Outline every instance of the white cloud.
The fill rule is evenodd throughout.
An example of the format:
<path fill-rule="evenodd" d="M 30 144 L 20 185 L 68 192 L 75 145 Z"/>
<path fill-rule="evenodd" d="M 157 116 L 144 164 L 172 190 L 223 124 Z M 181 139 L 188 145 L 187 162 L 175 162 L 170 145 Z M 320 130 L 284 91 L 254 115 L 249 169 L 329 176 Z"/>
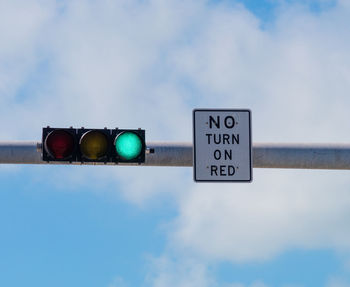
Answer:
<path fill-rule="evenodd" d="M 346 105 L 349 101 L 347 93 L 349 89 L 349 56 L 347 52 L 350 44 L 347 30 L 349 9 L 339 7 L 325 14 L 314 15 L 302 10 L 286 9 L 277 17 L 275 25 L 267 30 L 260 30 L 258 21 L 245 11 L 217 11 L 210 14 L 204 27 L 188 46 L 178 50 L 174 57 L 175 66 L 180 75 L 185 74 L 198 88 L 201 94 L 201 103 L 210 106 L 250 107 L 253 112 L 253 125 L 255 141 L 349 141 L 349 137 L 342 132 L 350 127 L 347 118 Z"/>
<path fill-rule="evenodd" d="M 205 286 L 215 287 L 269 287 L 265 283 L 260 280 L 256 280 L 252 279 L 250 284 L 243 284 L 239 282 L 221 282 L 216 280 L 213 268 L 208 268 L 208 266 L 201 261 L 198 261 L 194 259 L 182 258 L 177 258 L 177 259 L 165 256 L 162 256 L 157 258 L 149 258 L 148 273 L 145 282 L 145 286 L 160 287 L 166 286 L 169 287 L 207 287 Z"/>
<path fill-rule="evenodd" d="M 345 173 L 329 175 L 329 172 L 289 171 L 260 170 L 255 172 L 255 178 L 252 184 L 221 185 L 215 184 L 205 185 L 196 185 L 191 192 L 184 196 L 181 206 L 180 215 L 175 224 L 175 245 L 183 248 L 184 252 L 211 259 L 235 261 L 240 262 L 269 259 L 291 248 L 344 248 L 349 249 L 349 216 L 350 196 L 345 188 L 340 187 L 350 184 Z"/>
<path fill-rule="evenodd" d="M 40 50 L 41 43 L 40 36 L 45 26 L 53 15 L 52 2 L 47 0 L 46 2 L 33 0 L 27 1 L 19 1 L 1 1 L 0 4 L 0 98 L 1 126 L 0 137 L 4 139 L 9 139 L 15 132 L 10 128 L 20 127 L 19 123 L 23 121 L 25 115 L 21 111 L 33 108 L 29 95 L 25 96 L 21 95 L 21 88 L 27 84 L 27 81 L 35 71 L 35 67 L 41 59 Z M 25 119 L 30 123 L 34 119 Z"/>
<path fill-rule="evenodd" d="M 32 134 L 38 138 L 40 134 L 40 127 L 44 125 L 75 126 L 98 126 L 105 125 L 109 127 L 143 127 L 149 130 L 148 135 L 157 139 L 186 137 L 190 136 L 190 128 L 176 129 L 180 125 L 185 127 L 190 118 L 190 109 L 181 98 L 187 96 L 169 79 L 168 70 L 161 59 L 173 40 L 182 28 L 182 22 L 172 11 L 187 12 L 174 2 L 164 3 L 160 1 L 153 1 L 143 4 L 137 1 L 131 2 L 115 2 L 107 1 L 97 2 L 77 1 L 67 3 L 47 21 L 39 22 L 29 40 L 34 41 L 32 54 L 25 48 L 16 55 L 16 59 L 23 57 L 33 62 L 31 73 L 47 73 L 47 80 L 34 89 L 29 102 L 13 104 L 12 100 L 3 103 L 12 106 L 12 111 L 6 110 L 4 114 L 8 126 L 17 128 L 9 131 L 2 137 L 23 137 Z M 12 91 L 13 98 L 19 88 L 24 86 L 30 75 L 26 73 L 22 78 L 17 75 L 13 76 L 17 81 Z M 11 49 L 20 45 L 14 40 L 8 44 Z M 8 72 L 7 67 L 3 65 L 3 82 Z M 48 66 L 42 71 L 41 60 Z M 18 67 L 22 72 L 24 67 Z M 33 7 L 39 6 L 36 2 Z"/>
<path fill-rule="evenodd" d="M 155 287 L 161 287 L 165 286 L 170 287 L 195 287 L 218 286 L 217 282 L 213 279 L 210 273 L 205 265 L 198 262 L 189 261 L 183 260 L 180 265 L 179 262 L 173 261 L 166 257 L 161 257 L 159 258 L 155 258 L 151 260 L 150 267 L 151 269 L 147 279 L 146 278 L 147 285 Z"/>

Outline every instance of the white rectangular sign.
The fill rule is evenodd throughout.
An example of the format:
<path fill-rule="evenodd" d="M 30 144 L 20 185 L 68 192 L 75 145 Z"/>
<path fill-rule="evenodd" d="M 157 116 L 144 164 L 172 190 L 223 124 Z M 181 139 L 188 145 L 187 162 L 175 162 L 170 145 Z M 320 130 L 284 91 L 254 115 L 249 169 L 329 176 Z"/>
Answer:
<path fill-rule="evenodd" d="M 252 181 L 252 154 L 251 131 L 251 114 L 250 110 L 230 109 L 195 109 L 193 112 L 193 132 L 194 158 L 193 162 L 194 168 L 194 180 L 197 182 L 213 182 L 217 181 L 224 182 L 248 182 Z"/>

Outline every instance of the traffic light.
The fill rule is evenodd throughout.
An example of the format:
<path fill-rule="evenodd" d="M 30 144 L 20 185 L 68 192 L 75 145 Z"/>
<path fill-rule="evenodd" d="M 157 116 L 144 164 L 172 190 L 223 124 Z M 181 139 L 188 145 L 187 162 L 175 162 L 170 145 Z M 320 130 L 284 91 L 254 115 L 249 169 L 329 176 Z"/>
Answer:
<path fill-rule="evenodd" d="M 140 164 L 145 162 L 145 154 L 146 150 L 145 137 L 145 131 L 141 129 L 90 129 L 82 128 L 78 129 L 70 128 L 52 128 L 48 127 L 43 129 L 42 140 L 43 147 L 42 154 L 42 159 L 48 162 L 52 161 L 71 162 L 90 162 L 95 163 L 99 162 L 110 163 L 136 163 Z"/>

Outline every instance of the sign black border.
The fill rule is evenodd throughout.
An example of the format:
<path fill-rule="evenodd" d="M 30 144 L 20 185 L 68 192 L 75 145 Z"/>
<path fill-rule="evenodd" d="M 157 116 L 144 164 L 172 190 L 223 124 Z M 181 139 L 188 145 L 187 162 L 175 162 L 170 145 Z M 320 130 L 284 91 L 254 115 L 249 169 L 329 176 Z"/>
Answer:
<path fill-rule="evenodd" d="M 193 121 L 192 119 L 193 125 L 193 178 L 195 182 L 223 182 L 221 183 L 230 182 L 252 182 L 252 139 L 251 118 L 251 110 L 247 109 L 215 109 L 205 108 L 203 109 L 193 109 L 192 113 Z M 222 112 L 248 112 L 249 118 L 249 148 L 250 170 L 250 178 L 247 180 L 200 180 L 196 178 L 196 153 L 195 120 L 195 113 L 198 112 L 211 112 Z"/>

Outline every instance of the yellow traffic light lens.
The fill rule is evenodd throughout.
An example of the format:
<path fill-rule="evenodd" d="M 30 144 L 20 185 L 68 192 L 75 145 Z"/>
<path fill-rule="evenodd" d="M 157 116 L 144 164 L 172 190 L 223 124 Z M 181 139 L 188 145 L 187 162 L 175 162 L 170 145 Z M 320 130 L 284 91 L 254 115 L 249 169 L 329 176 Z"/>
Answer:
<path fill-rule="evenodd" d="M 135 159 L 141 154 L 143 146 L 141 138 L 136 134 L 132 132 L 124 132 L 120 134 L 116 138 L 115 142 L 115 146 L 117 154 L 123 159 L 126 160 L 131 160 Z"/>
<path fill-rule="evenodd" d="M 99 160 L 108 155 L 108 139 L 106 135 L 98 131 L 87 131 L 82 137 L 80 141 L 80 148 L 82 155 L 86 158 L 90 160 Z"/>

